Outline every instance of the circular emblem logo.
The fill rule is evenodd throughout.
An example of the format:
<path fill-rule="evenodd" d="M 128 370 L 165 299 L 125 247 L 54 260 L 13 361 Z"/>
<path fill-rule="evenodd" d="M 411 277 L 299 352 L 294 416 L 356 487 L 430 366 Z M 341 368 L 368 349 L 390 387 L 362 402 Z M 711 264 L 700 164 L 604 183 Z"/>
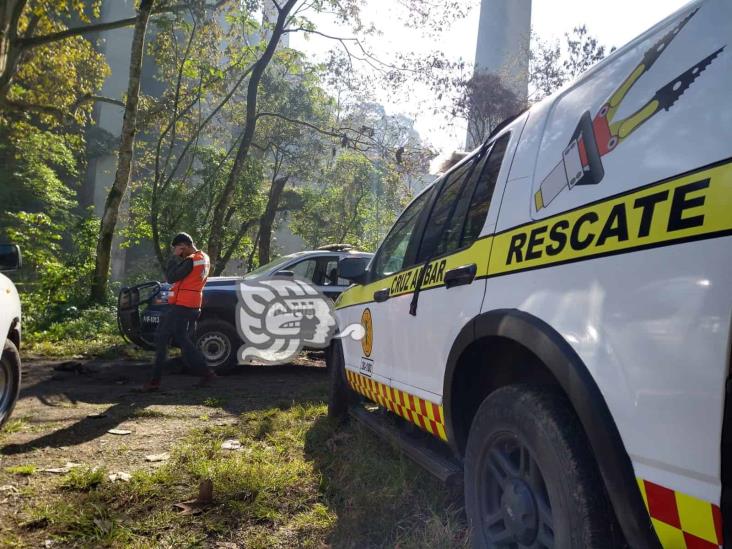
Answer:
<path fill-rule="evenodd" d="M 363 312 L 361 318 L 361 324 L 364 329 L 365 333 L 364 337 L 361 340 L 362 349 L 365 356 L 370 357 L 372 351 L 373 341 L 373 328 L 371 312 L 369 308 L 366 308 Z"/>

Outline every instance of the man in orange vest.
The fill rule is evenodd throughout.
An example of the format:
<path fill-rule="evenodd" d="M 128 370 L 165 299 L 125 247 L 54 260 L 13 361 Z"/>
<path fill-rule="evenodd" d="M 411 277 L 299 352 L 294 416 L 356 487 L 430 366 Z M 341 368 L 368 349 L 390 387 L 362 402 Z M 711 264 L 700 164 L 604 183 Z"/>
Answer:
<path fill-rule="evenodd" d="M 184 357 L 195 373 L 202 376 L 198 386 L 208 386 L 216 376 L 207 365 L 204 356 L 191 339 L 190 333 L 201 311 L 203 289 L 209 274 L 210 265 L 209 256 L 196 248 L 190 235 L 186 233 L 178 233 L 171 242 L 173 254 L 166 267 L 166 280 L 173 284 L 168 296 L 169 310 L 160 325 L 156 334 L 156 357 L 151 380 L 142 387 L 145 392 L 155 391 L 159 389 L 163 366 L 167 359 L 168 344 L 173 337 L 182 350 Z"/>

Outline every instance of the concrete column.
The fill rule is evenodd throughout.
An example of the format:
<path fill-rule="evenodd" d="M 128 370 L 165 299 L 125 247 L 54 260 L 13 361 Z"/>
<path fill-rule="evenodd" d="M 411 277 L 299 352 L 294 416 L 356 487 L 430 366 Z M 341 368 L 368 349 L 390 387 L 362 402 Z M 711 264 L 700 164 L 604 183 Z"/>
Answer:
<path fill-rule="evenodd" d="M 528 74 L 532 0 L 482 0 L 475 60 L 475 70 L 497 74 L 503 79 L 505 85 L 516 93 L 519 98 L 525 100 L 528 92 Z"/>

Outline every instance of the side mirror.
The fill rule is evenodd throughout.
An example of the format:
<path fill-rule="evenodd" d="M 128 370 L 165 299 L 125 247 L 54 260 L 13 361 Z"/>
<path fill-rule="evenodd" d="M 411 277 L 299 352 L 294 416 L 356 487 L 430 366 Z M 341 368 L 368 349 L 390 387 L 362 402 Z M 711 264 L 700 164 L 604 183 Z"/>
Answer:
<path fill-rule="evenodd" d="M 367 275 L 367 267 L 371 258 L 365 257 L 347 257 L 339 260 L 338 267 L 339 277 L 350 281 L 357 284 L 362 284 L 366 281 Z"/>
<path fill-rule="evenodd" d="M 0 244 L 0 271 L 13 271 L 21 268 L 22 264 L 22 259 L 20 249 L 17 245 L 7 244 Z"/>
<path fill-rule="evenodd" d="M 291 278 L 295 276 L 295 272 L 288 270 L 280 270 L 275 273 L 275 276 L 287 277 Z"/>

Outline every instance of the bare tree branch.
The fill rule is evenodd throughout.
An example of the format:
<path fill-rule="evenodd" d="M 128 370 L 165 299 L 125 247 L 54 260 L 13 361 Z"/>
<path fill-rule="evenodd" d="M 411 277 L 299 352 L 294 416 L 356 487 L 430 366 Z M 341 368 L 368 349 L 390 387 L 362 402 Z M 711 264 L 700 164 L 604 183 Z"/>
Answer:
<path fill-rule="evenodd" d="M 77 99 L 71 107 L 70 110 L 74 114 L 80 107 L 82 105 L 89 102 L 99 102 L 111 104 L 119 106 L 125 108 L 125 103 L 121 100 L 87 93 Z"/>
<path fill-rule="evenodd" d="M 342 37 L 331 35 L 312 29 L 300 27 L 283 30 L 283 33 L 303 32 L 318 35 L 328 39 L 334 40 L 339 42 L 347 53 L 349 57 L 366 63 L 373 68 L 377 70 L 385 68 L 402 71 L 417 72 L 407 67 L 399 67 L 382 61 L 369 52 L 358 38 L 354 37 Z M 354 55 L 348 47 L 347 42 L 355 44 L 362 53 L 364 57 Z"/>

